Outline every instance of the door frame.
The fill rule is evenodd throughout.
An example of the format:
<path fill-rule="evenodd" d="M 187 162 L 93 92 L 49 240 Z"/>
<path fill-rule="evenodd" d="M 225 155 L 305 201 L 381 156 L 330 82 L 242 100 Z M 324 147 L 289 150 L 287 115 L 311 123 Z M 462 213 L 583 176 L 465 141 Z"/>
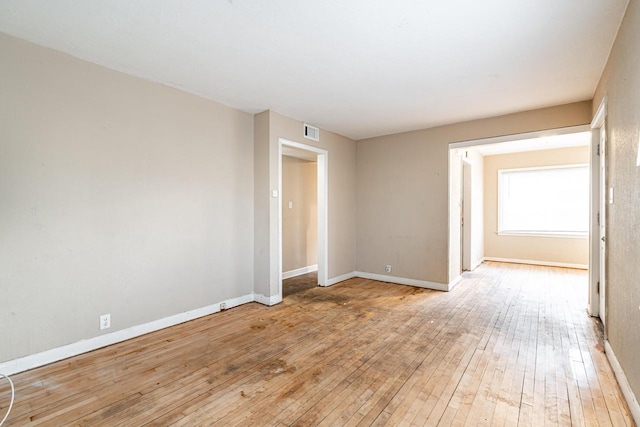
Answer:
<path fill-rule="evenodd" d="M 460 184 L 455 182 L 460 179 L 460 174 L 454 173 L 453 168 L 453 162 L 459 150 L 476 146 L 543 137 L 585 132 L 592 130 L 590 124 L 558 128 L 493 137 L 455 142 L 449 143 L 449 169 L 448 173 L 449 183 L 448 189 L 449 203 L 448 257 L 449 263 L 449 282 L 452 283 L 459 279 L 453 276 L 451 267 L 457 263 L 462 264 L 461 254 L 455 239 L 459 239 L 459 227 L 458 218 L 453 219 L 453 214 L 458 215 L 454 205 L 458 199 L 458 195 L 453 191 Z M 589 242 L 592 242 L 594 236 L 592 227 L 590 229 L 589 238 Z M 589 271 L 593 270 L 594 265 L 591 261 L 591 250 L 590 255 Z M 589 295 L 589 307 L 591 307 L 591 289 Z M 591 191 L 592 196 L 594 189 L 592 185 Z M 593 174 L 593 166 L 590 172 Z"/>
<path fill-rule="evenodd" d="M 602 101 L 590 125 L 592 137 L 591 146 L 591 197 L 590 243 L 589 296 L 589 314 L 594 317 L 600 317 L 605 327 L 605 338 L 606 336 L 606 194 L 606 134 L 607 96 Z M 604 137 L 601 139 L 601 130 Z"/>
<path fill-rule="evenodd" d="M 282 166 L 283 146 L 291 147 L 300 150 L 315 154 L 317 163 L 317 221 L 318 231 L 317 246 L 318 282 L 319 286 L 327 286 L 328 278 L 328 167 L 328 151 L 317 147 L 288 140 L 283 138 L 278 138 L 278 195 L 282 195 Z M 282 286 L 282 215 L 282 201 L 279 199 L 278 208 L 278 250 L 277 254 L 278 276 L 278 298 L 282 300 L 283 291 Z"/>
<path fill-rule="evenodd" d="M 472 267 L 471 253 L 472 251 L 472 229 L 478 224 L 473 224 L 472 207 L 472 171 L 473 165 L 468 158 L 462 157 L 462 203 L 461 212 L 462 216 L 461 247 L 461 259 L 462 257 L 461 268 L 462 271 L 471 271 Z"/>

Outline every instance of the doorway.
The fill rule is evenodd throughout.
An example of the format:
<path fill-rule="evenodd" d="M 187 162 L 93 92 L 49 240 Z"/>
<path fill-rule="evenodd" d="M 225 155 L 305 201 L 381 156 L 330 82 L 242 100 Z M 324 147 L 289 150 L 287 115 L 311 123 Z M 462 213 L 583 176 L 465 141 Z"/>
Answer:
<path fill-rule="evenodd" d="M 317 218 L 317 156 L 313 153 L 293 151 L 289 146 L 284 146 L 282 160 L 282 191 L 281 195 L 282 211 L 282 263 L 283 297 L 299 292 L 318 285 L 317 276 L 317 239 L 318 235 Z"/>
<path fill-rule="evenodd" d="M 589 219 L 589 147 L 591 136 L 588 125 L 454 143 L 450 144 L 449 197 L 450 228 L 449 233 L 449 284 L 455 283 L 461 271 L 472 270 L 482 261 L 511 262 L 584 269 L 589 269 L 590 224 Z M 542 176 L 557 183 L 561 172 L 575 177 L 581 182 L 579 202 L 579 215 L 571 218 L 539 216 L 536 212 L 550 213 L 556 211 L 565 212 L 563 203 L 569 203 L 569 199 L 557 196 L 566 185 L 553 185 L 553 198 L 539 198 L 546 193 L 539 185 L 530 193 L 531 179 L 538 183 Z M 529 209 L 530 204 L 535 204 L 536 211 Z M 587 292 L 585 284 L 585 302 Z"/>
<path fill-rule="evenodd" d="M 327 197 L 328 181 L 328 151 L 319 148 L 279 138 L 278 153 L 278 194 L 281 195 L 278 211 L 278 231 L 279 299 L 283 297 L 283 279 L 317 272 L 317 285 L 326 286 L 328 271 Z M 293 166 L 294 175 L 300 172 L 304 177 L 304 183 L 297 182 L 297 186 L 305 184 L 306 188 L 291 188 L 291 178 L 296 179 L 291 173 L 289 166 Z M 291 219 L 299 223 L 291 223 Z M 315 187 L 309 189 L 309 184 Z M 299 236 L 300 231 L 305 236 Z"/>

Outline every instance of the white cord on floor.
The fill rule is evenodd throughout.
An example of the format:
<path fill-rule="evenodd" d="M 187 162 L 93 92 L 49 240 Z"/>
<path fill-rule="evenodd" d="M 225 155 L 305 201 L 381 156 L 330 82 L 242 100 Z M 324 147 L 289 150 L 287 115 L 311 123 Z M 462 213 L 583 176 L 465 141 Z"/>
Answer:
<path fill-rule="evenodd" d="M 0 422 L 0 427 L 4 424 L 8 417 L 13 405 L 15 396 L 15 390 L 14 385 L 12 381 L 8 376 L 1 373 L 0 372 L 0 377 L 2 377 L 6 378 L 10 385 L 11 389 L 11 400 L 7 412 L 4 417 Z"/>

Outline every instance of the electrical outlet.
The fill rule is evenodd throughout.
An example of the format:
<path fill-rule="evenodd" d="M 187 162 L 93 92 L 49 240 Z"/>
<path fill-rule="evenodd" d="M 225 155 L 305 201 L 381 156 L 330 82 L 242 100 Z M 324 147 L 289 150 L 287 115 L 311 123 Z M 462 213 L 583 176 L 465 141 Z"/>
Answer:
<path fill-rule="evenodd" d="M 392 268 L 391 265 L 386 265 L 385 270 L 386 273 L 390 273 L 392 272 Z"/>
<path fill-rule="evenodd" d="M 110 328 L 110 314 L 104 314 L 106 315 L 101 315 L 99 318 L 99 322 L 100 330 L 102 330 Z"/>
<path fill-rule="evenodd" d="M 227 303 L 224 302 L 220 303 L 220 308 L 221 312 L 222 310 L 226 310 L 227 306 L 226 308 L 226 304 Z"/>

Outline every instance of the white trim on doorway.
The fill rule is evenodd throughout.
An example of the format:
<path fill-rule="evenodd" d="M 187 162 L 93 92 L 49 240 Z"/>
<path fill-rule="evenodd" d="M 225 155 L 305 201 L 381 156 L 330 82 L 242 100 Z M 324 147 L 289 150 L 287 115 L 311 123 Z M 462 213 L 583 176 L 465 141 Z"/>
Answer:
<path fill-rule="evenodd" d="M 586 124 L 587 125 L 570 126 L 561 128 L 538 131 L 493 137 L 471 140 L 449 143 L 449 149 L 455 149 L 508 142 L 555 136 L 562 135 L 566 135 L 575 133 L 588 132 L 590 129 L 590 125 Z"/>
<path fill-rule="evenodd" d="M 297 150 L 301 150 L 310 155 L 315 156 L 317 163 L 317 194 L 318 200 L 317 204 L 318 236 L 317 264 L 318 278 L 318 284 L 321 286 L 328 286 L 328 170 L 328 151 L 317 147 L 288 140 L 279 137 L 278 142 L 278 157 L 277 161 L 278 173 L 278 187 L 277 194 L 282 195 L 282 165 L 283 147 L 293 148 Z M 278 293 L 275 297 L 281 301 L 283 293 L 282 288 L 282 280 L 284 277 L 282 270 L 282 202 L 278 203 L 277 218 L 273 219 L 277 222 L 277 227 L 278 231 L 277 238 L 278 249 L 277 253 L 272 254 L 272 264 L 278 265 Z"/>
<path fill-rule="evenodd" d="M 607 196 L 601 192 L 600 141 L 600 130 L 605 124 L 607 113 L 607 97 L 604 97 L 596 113 L 590 126 L 592 136 L 591 141 L 591 202 L 589 244 L 589 261 L 590 265 L 589 276 L 589 304 L 588 306 L 590 315 L 594 317 L 600 317 L 601 313 L 600 308 L 601 300 L 600 302 L 599 284 L 602 274 L 601 270 L 600 235 L 600 221 L 605 222 L 604 212 L 601 213 L 601 206 L 604 206 L 603 199 Z"/>

